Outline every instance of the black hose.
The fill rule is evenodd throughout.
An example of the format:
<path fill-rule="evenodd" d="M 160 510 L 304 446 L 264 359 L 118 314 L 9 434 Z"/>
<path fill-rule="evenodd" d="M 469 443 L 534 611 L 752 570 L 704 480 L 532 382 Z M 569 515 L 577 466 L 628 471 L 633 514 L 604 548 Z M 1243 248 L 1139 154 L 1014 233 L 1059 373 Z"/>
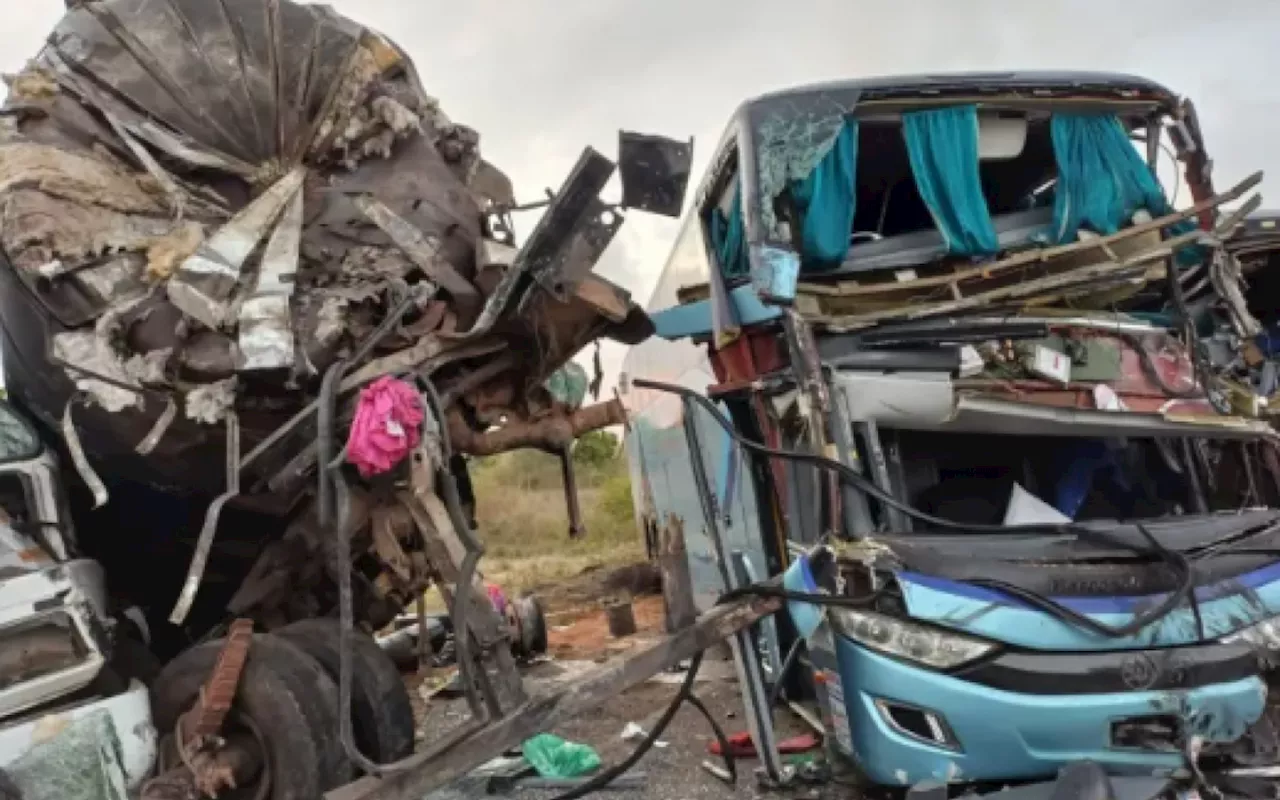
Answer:
<path fill-rule="evenodd" d="M 462 509 L 454 476 L 445 466 L 441 466 L 437 478 L 443 490 L 446 507 L 452 523 L 466 553 L 460 568 L 455 594 L 449 609 L 449 615 L 454 626 L 455 661 L 458 665 L 460 679 L 473 714 L 481 715 L 484 709 L 475 693 L 475 682 L 471 671 L 470 652 L 470 632 L 467 615 L 470 604 L 471 592 L 478 563 L 484 552 L 484 547 L 475 537 Z M 424 375 L 416 375 L 415 380 L 423 389 L 440 428 L 442 463 L 447 466 L 452 459 L 453 452 L 441 398 L 432 381 Z"/>
<path fill-rule="evenodd" d="M 339 517 L 334 525 L 333 560 L 339 592 L 339 737 L 345 754 L 359 768 L 370 775 L 381 776 L 387 768 L 374 762 L 363 754 L 355 742 L 351 712 L 353 671 L 352 656 L 354 619 L 350 545 L 350 489 L 342 472 L 341 455 L 333 456 L 333 422 L 337 386 L 346 370 L 348 361 L 341 361 L 329 367 L 322 381 L 318 402 L 317 456 L 318 460 L 317 501 L 317 519 L 322 530 L 330 525 L 335 507 L 332 496 L 337 495 L 336 510 Z"/>
<path fill-rule="evenodd" d="M 339 592 L 339 676 L 340 740 L 347 756 L 364 772 L 376 776 L 409 768 L 407 761 L 385 764 L 376 763 L 361 752 L 355 742 L 351 711 L 353 667 L 352 658 L 354 619 L 350 548 L 349 487 L 342 473 L 341 455 L 333 456 L 333 440 L 336 392 L 349 362 L 344 361 L 332 365 L 323 378 L 318 399 L 317 418 L 317 521 L 322 530 L 330 525 L 335 511 L 333 495 L 338 494 L 334 563 Z M 491 718 L 477 696 L 471 672 L 469 631 L 466 614 L 470 603 L 470 589 L 483 548 L 474 538 L 460 510 L 457 489 L 450 475 L 442 468 L 440 478 L 443 482 L 446 506 L 466 552 L 460 571 L 459 589 L 449 610 L 454 625 L 459 673 L 469 705 L 481 724 Z M 452 453 L 437 392 L 428 379 L 419 378 L 433 404 L 437 419 L 442 426 L 442 446 L 447 454 L 446 464 Z M 400 305 L 402 315 L 407 300 Z"/>
<path fill-rule="evenodd" d="M 816 466 L 836 473 L 854 488 L 915 519 L 936 527 L 951 530 L 1000 534 L 1043 532 L 1074 535 L 1082 540 L 1118 548 L 1142 555 L 1159 557 L 1180 572 L 1180 587 L 1154 610 L 1137 616 L 1125 626 L 1109 627 L 1079 614 L 1050 599 L 1023 589 L 995 582 L 985 582 L 991 588 L 1006 591 L 1071 625 L 1109 637 L 1127 636 L 1163 618 L 1186 599 L 1193 583 L 1193 577 L 1182 555 L 1169 550 L 1144 528 L 1138 527 L 1151 545 L 1149 551 L 1097 531 L 1073 523 L 1008 526 L 958 523 L 928 514 L 894 497 L 846 465 L 820 455 L 772 448 L 747 439 L 741 435 L 708 398 L 684 387 L 638 378 L 632 380 L 635 386 L 681 395 L 701 405 L 730 437 L 749 452 L 762 456 L 787 459 Z M 782 590 L 769 590 L 776 596 L 786 596 Z M 824 602 L 832 605 L 836 597 Z M 726 597 L 742 594 L 731 592 Z M 984 582 L 970 581 L 977 586 Z M 806 602 L 823 602 L 815 599 Z"/>
<path fill-rule="evenodd" d="M 699 652 L 693 659 L 678 692 L 643 741 L 622 761 L 595 775 L 581 785 L 555 796 L 552 800 L 574 800 L 603 788 L 635 766 L 656 743 L 683 704 L 688 702 L 700 711 L 709 722 L 720 744 L 726 767 L 733 781 L 736 782 L 736 764 L 732 756 L 728 740 L 723 731 L 701 701 L 691 693 L 703 659 L 703 653 Z"/>

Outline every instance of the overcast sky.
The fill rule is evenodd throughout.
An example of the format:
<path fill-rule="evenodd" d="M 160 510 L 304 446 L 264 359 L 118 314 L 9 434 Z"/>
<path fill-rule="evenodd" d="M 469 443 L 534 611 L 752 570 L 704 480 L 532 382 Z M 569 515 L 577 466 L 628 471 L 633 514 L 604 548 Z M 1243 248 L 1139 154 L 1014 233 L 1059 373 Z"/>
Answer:
<path fill-rule="evenodd" d="M 1196 99 L 1220 189 L 1261 168 L 1271 177 L 1263 186 L 1280 186 L 1280 3 L 1276 0 L 913 0 L 557 0 L 331 0 L 336 9 L 391 36 L 413 57 L 424 82 L 451 117 L 481 131 L 483 153 L 512 177 L 521 195 L 532 198 L 559 184 L 586 143 L 612 155 L 618 128 L 697 138 L 695 174 L 699 176 L 729 114 L 743 98 L 769 90 L 821 80 L 911 72 L 1064 68 L 1135 72 Z M 598 270 L 647 302 L 677 225 L 634 212 Z M 33 53 L 64 8 L 63 0 L 9 0 L 0 39 L 0 68 L 15 71 Z M 611 381 L 622 348 L 606 349 Z"/>

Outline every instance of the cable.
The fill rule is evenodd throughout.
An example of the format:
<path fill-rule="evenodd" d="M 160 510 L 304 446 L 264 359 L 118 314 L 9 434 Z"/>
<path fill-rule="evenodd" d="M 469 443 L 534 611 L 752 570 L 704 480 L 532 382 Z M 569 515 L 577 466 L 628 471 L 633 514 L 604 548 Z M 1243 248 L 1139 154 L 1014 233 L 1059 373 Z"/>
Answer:
<path fill-rule="evenodd" d="M 470 631 L 467 617 L 470 594 L 479 560 L 484 555 L 484 547 L 475 537 L 462 510 L 454 476 L 442 465 L 436 478 L 443 488 L 446 507 L 452 523 L 466 553 L 460 566 L 456 592 L 449 609 L 449 615 L 454 627 L 455 661 L 473 714 L 481 715 L 481 708 L 475 694 L 470 658 Z M 447 465 L 452 459 L 453 453 L 442 402 L 434 383 L 424 375 L 415 375 L 416 382 L 422 387 L 440 426 L 442 463 Z"/>
<path fill-rule="evenodd" d="M 768 707 L 772 710 L 777 704 L 781 695 L 781 690 L 787 674 L 796 660 L 801 646 L 804 642 L 803 637 L 797 636 L 779 668 L 778 674 L 770 691 L 768 702 Z"/>
<path fill-rule="evenodd" d="M 680 689 L 647 736 L 625 759 L 574 788 L 555 796 L 552 800 L 574 800 L 601 789 L 631 769 L 653 747 L 683 704 L 688 702 L 700 711 L 709 722 L 720 744 L 726 767 L 732 779 L 736 784 L 736 764 L 732 756 L 728 740 L 723 731 L 703 703 L 691 693 L 704 656 L 700 651 L 693 659 Z"/>
<path fill-rule="evenodd" d="M 351 707 L 353 670 L 352 655 L 354 618 L 352 590 L 350 544 L 350 489 L 342 473 L 342 455 L 334 457 L 332 452 L 336 390 L 349 362 L 343 360 L 331 366 L 323 378 L 318 400 L 317 458 L 318 462 L 317 505 L 318 526 L 323 530 L 328 527 L 336 507 L 338 518 L 334 528 L 333 560 L 339 592 L 339 738 L 346 755 L 364 772 L 376 776 L 383 774 L 385 767 L 374 762 L 364 755 L 355 743 Z M 337 495 L 336 505 L 331 495 Z"/>

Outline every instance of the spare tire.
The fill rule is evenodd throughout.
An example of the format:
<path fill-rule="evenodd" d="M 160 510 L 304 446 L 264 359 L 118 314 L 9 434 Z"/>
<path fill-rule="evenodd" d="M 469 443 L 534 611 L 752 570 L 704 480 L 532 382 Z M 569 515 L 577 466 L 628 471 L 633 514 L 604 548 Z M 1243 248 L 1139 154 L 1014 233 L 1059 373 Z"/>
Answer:
<path fill-rule="evenodd" d="M 239 682 L 228 725 L 233 726 L 236 715 L 244 719 L 264 748 L 265 763 L 270 765 L 271 789 L 265 796 L 271 800 L 312 800 L 349 781 L 353 773 L 338 741 L 337 689 L 325 670 L 305 652 L 288 641 L 269 635 L 255 635 Z M 179 717 L 192 707 L 216 663 L 223 641 L 217 640 L 189 649 L 167 664 L 151 687 L 153 719 L 158 731 L 165 735 L 174 731 Z"/>
<path fill-rule="evenodd" d="M 415 727 L 410 697 L 395 663 L 372 638 L 357 630 L 352 632 L 352 682 L 351 711 L 355 743 L 362 754 L 377 763 L 386 764 L 409 756 L 413 752 Z M 292 642 L 321 664 L 335 683 L 339 681 L 340 655 L 340 622 L 332 619 L 312 619 L 296 622 L 274 632 L 278 636 Z"/>

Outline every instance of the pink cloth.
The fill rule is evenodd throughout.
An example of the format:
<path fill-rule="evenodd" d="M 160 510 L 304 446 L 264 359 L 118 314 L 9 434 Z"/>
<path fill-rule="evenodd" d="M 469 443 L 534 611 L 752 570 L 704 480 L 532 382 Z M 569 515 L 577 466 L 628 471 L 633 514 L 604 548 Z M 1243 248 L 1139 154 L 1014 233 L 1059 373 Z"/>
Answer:
<path fill-rule="evenodd" d="M 501 588 L 496 585 L 491 583 L 486 583 L 486 590 L 490 600 L 496 611 L 501 615 L 505 615 L 507 606 L 507 601 L 504 593 Z"/>
<path fill-rule="evenodd" d="M 363 477 L 384 473 L 396 466 L 420 442 L 420 429 L 424 416 L 420 397 L 411 385 L 387 375 L 368 385 L 361 392 L 347 444 L 347 459 L 356 466 Z"/>

